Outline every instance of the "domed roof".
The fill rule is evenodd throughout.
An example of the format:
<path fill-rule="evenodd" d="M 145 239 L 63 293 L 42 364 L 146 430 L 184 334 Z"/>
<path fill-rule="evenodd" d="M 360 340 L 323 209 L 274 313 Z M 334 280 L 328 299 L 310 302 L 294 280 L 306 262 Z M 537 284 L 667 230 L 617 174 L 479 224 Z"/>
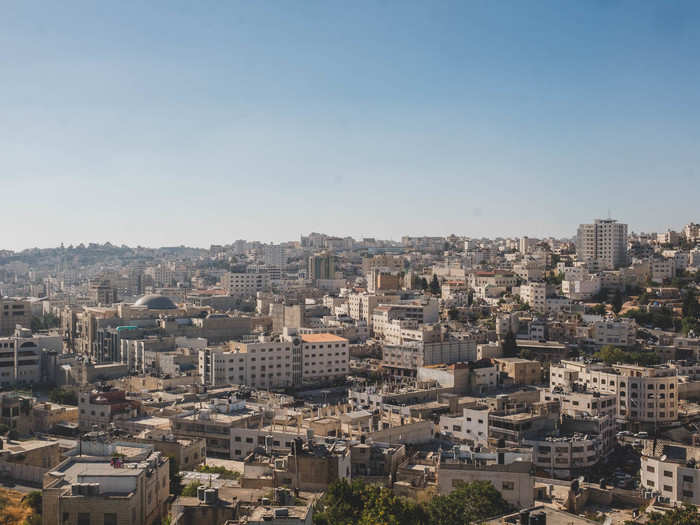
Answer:
<path fill-rule="evenodd" d="M 150 310 L 161 310 L 178 309 L 177 305 L 168 297 L 162 295 L 152 294 L 145 295 L 137 300 L 134 306 L 144 306 Z"/>

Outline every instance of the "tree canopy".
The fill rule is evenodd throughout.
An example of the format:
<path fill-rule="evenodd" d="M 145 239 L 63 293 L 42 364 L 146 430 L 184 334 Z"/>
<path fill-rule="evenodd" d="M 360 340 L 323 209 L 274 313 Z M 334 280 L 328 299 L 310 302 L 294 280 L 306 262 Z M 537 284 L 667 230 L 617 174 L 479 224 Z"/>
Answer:
<path fill-rule="evenodd" d="M 652 513 L 649 519 L 646 523 L 648 525 L 697 525 L 700 521 L 700 513 L 696 506 L 687 505 L 677 508 L 663 514 L 659 513 Z M 635 522 L 627 522 L 631 524 Z"/>
<path fill-rule="evenodd" d="M 610 345 L 604 345 L 599 351 L 595 353 L 593 357 L 603 361 L 608 364 L 622 363 L 631 364 L 639 364 L 645 366 L 658 364 L 660 361 L 657 355 L 651 352 L 646 352 L 630 350 L 626 350 Z"/>
<path fill-rule="evenodd" d="M 466 525 L 485 518 L 506 513 L 509 509 L 508 504 L 490 482 L 476 482 L 459 484 L 450 494 L 433 497 L 428 503 L 421 504 L 396 496 L 390 489 L 357 481 L 340 480 L 330 485 L 326 493 L 321 499 L 314 515 L 314 525 L 428 525 L 436 523 L 443 525 Z"/>

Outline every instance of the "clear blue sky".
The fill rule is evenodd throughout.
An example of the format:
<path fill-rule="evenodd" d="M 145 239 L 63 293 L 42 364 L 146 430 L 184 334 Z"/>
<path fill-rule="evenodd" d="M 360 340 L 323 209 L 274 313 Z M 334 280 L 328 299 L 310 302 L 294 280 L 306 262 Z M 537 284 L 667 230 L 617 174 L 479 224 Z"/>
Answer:
<path fill-rule="evenodd" d="M 577 1 L 394 2 L 390 1 L 50 2 L 0 2 L 0 184 L 3 228 L 0 232 L 0 249 L 93 241 L 151 245 L 228 243 L 238 238 L 280 241 L 311 231 L 395 239 L 404 234 L 571 236 L 579 223 L 609 214 L 628 223 L 634 231 L 658 231 L 700 220 L 700 2 Z"/>

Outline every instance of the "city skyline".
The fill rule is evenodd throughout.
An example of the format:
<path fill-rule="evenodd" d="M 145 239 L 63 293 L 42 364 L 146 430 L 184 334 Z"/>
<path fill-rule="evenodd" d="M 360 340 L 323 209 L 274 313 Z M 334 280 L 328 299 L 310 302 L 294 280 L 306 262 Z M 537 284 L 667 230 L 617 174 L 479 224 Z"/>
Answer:
<path fill-rule="evenodd" d="M 341 233 L 315 232 L 311 231 L 299 233 L 296 238 L 284 239 L 260 239 L 248 238 L 244 235 L 233 235 L 230 239 L 217 242 L 212 242 L 207 245 L 200 245 L 179 243 L 166 245 L 147 245 L 116 242 L 109 239 L 99 240 L 85 240 L 74 242 L 59 241 L 57 245 L 47 246 L 26 246 L 18 248 L 13 248 L 5 246 L 0 246 L 0 251 L 7 250 L 18 252 L 35 249 L 52 249 L 66 247 L 88 246 L 92 244 L 103 245 L 110 244 L 116 247 L 155 249 L 174 247 L 183 247 L 195 249 L 207 249 L 213 246 L 225 246 L 230 245 L 239 240 L 248 242 L 275 245 L 298 242 L 300 238 L 313 233 L 319 233 L 330 238 L 351 238 L 356 241 L 361 241 L 365 239 L 374 239 L 378 241 L 400 243 L 403 237 L 449 237 L 453 235 L 459 238 L 484 239 L 515 239 L 520 238 L 547 239 L 555 239 L 575 243 L 577 236 L 576 229 L 582 225 L 581 222 L 571 235 L 566 236 L 544 235 L 537 237 L 530 235 L 496 235 L 492 236 L 472 235 L 467 235 L 456 232 L 447 233 L 443 232 L 429 235 L 417 235 L 407 232 L 397 238 L 385 238 L 378 236 L 368 235 L 358 236 Z M 674 231 L 673 228 L 650 231 L 637 231 L 632 228 L 629 232 L 632 235 L 642 235 L 660 233 L 668 231 Z M 622 219 L 611 219 L 616 222 L 626 222 Z M 597 218 L 594 220 L 611 220 L 608 218 Z M 692 221 L 687 221 L 683 224 L 692 223 Z M 677 230 L 683 230 L 681 225 Z"/>

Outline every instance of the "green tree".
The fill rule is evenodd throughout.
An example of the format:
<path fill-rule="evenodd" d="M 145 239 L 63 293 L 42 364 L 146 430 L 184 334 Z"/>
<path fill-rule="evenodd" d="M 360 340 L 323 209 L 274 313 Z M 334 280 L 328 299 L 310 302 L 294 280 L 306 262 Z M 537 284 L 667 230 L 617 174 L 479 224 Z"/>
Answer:
<path fill-rule="evenodd" d="M 604 345 L 598 352 L 593 355 L 594 358 L 601 360 L 608 364 L 624 363 L 629 364 L 637 364 L 645 366 L 658 364 L 660 361 L 657 355 L 652 352 L 648 352 L 625 350 L 609 345 Z"/>
<path fill-rule="evenodd" d="M 448 311 L 448 319 L 451 320 L 457 320 L 459 316 L 459 312 L 457 308 L 455 307 L 451 307 Z"/>
<path fill-rule="evenodd" d="M 440 295 L 441 291 L 441 288 L 439 280 L 437 276 L 437 274 L 433 274 L 433 277 L 430 283 L 430 292 L 434 295 Z"/>
<path fill-rule="evenodd" d="M 603 304 L 597 304 L 591 308 L 592 313 L 596 315 L 605 315 L 607 311 L 605 305 Z"/>
<path fill-rule="evenodd" d="M 645 523 L 648 525 L 698 525 L 700 522 L 700 513 L 696 506 L 686 505 L 682 507 L 674 509 L 663 514 L 657 513 L 652 513 L 650 519 Z"/>
<path fill-rule="evenodd" d="M 428 284 L 427 280 L 423 277 L 421 277 L 418 281 L 418 285 L 421 290 L 425 290 L 428 289 Z"/>
<path fill-rule="evenodd" d="M 700 332 L 700 324 L 697 319 L 690 317 L 684 317 L 682 320 L 682 326 L 681 330 L 684 335 L 686 335 L 692 330 L 697 336 Z"/>
<path fill-rule="evenodd" d="M 197 490 L 201 483 L 195 480 L 186 485 L 182 490 L 181 495 L 187 497 L 197 497 Z"/>
<path fill-rule="evenodd" d="M 688 288 L 686 291 L 682 307 L 683 317 L 696 318 L 700 318 L 700 303 L 699 303 L 695 292 L 692 288 Z"/>
<path fill-rule="evenodd" d="M 181 484 L 182 478 L 181 478 L 179 466 L 175 456 L 169 454 L 169 463 L 170 493 L 177 496 L 181 494 L 183 488 Z"/>
<path fill-rule="evenodd" d="M 473 523 L 489 517 L 505 514 L 509 509 L 509 505 L 490 482 L 482 481 L 467 483 L 461 483 L 449 494 L 433 498 L 428 505 L 427 511 L 429 522 L 444 525 L 463 525 Z"/>
<path fill-rule="evenodd" d="M 518 349 L 515 337 L 511 330 L 508 330 L 503 342 L 502 348 L 504 357 L 517 357 L 518 353 Z"/>
<path fill-rule="evenodd" d="M 622 294 L 620 290 L 616 290 L 614 294 L 613 298 L 611 302 L 612 309 L 615 314 L 618 314 L 622 308 L 623 302 L 623 298 Z"/>
<path fill-rule="evenodd" d="M 77 405 L 78 401 L 77 394 L 73 390 L 64 388 L 55 388 L 49 392 L 49 400 L 55 403 L 71 405 Z"/>

